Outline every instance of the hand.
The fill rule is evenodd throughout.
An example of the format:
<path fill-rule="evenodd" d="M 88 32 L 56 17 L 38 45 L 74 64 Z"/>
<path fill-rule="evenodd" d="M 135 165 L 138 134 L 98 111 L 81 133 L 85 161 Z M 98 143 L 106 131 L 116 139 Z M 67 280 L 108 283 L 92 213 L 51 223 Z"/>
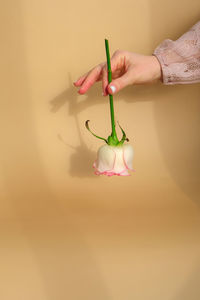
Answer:
<path fill-rule="evenodd" d="M 108 85 L 107 70 L 107 63 L 105 62 L 98 65 L 88 72 L 79 78 L 74 84 L 76 87 L 80 87 L 78 92 L 81 94 L 85 94 L 93 84 L 97 81 L 102 81 L 103 95 L 113 94 L 119 91 L 125 87 L 129 85 L 136 84 L 142 84 L 151 83 L 161 79 L 161 68 L 160 64 L 158 60 L 155 55 L 148 56 L 130 52 L 117 50 L 111 58 L 112 82 Z"/>

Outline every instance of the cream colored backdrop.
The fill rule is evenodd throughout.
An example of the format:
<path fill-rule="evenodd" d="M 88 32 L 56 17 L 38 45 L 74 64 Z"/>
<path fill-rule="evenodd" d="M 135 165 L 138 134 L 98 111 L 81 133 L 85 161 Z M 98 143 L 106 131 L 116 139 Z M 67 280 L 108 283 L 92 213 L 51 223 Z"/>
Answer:
<path fill-rule="evenodd" d="M 71 83 L 89 69 L 105 59 L 104 38 L 109 38 L 111 52 L 121 49 L 148 54 L 165 38 L 176 39 L 200 19 L 199 0 L 139 0 L 96 1 L 36 0 L 1 0 L 0 19 L 1 44 L 0 49 L 0 104 L 0 300 L 76 300 L 81 299 L 94 300 L 196 300 L 200 298 L 200 155 L 200 113 L 199 84 L 183 86 L 163 86 L 163 84 L 129 87 L 115 96 L 116 117 L 124 128 L 135 150 L 134 167 L 137 171 L 127 178 L 116 177 L 110 178 L 93 176 L 92 165 L 97 149 L 103 144 L 88 133 L 84 126 L 85 120 L 90 119 L 92 128 L 101 136 L 108 136 L 110 127 L 108 99 L 101 96 L 101 85 L 97 84 L 86 96 L 79 96 Z"/>

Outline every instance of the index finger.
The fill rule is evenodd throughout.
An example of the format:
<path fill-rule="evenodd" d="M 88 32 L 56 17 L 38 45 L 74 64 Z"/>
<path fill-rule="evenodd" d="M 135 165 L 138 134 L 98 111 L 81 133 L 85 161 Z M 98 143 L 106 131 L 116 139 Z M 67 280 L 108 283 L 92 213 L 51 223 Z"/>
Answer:
<path fill-rule="evenodd" d="M 105 64 L 103 63 L 94 68 L 88 73 L 87 73 L 85 77 L 83 75 L 83 78 L 80 78 L 81 86 L 81 87 L 78 92 L 81 94 L 83 94 L 87 92 L 88 90 L 95 82 L 100 80 L 102 76 L 102 66 Z"/>

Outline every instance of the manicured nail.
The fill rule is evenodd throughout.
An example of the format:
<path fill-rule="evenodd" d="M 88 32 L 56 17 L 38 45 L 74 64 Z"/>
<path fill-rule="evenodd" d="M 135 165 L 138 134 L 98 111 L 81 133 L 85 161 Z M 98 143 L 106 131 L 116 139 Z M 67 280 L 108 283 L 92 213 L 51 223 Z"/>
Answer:
<path fill-rule="evenodd" d="M 111 84 L 110 88 L 113 94 L 116 92 L 116 87 L 112 85 Z"/>

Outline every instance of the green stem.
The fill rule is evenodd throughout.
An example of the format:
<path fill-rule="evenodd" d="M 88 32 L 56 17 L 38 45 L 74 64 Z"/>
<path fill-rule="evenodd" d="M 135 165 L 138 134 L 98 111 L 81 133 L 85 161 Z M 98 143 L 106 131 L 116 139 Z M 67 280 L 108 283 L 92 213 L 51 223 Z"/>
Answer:
<path fill-rule="evenodd" d="M 113 95 L 109 94 L 110 106 L 110 111 L 111 121 L 112 131 L 111 135 L 115 141 L 116 140 L 118 143 L 118 140 L 115 127 L 114 109 L 113 99 Z M 112 79 L 112 77 L 111 64 L 110 59 L 109 44 L 107 39 L 105 39 L 105 44 L 107 60 L 108 76 L 108 82 L 111 83 Z"/>

